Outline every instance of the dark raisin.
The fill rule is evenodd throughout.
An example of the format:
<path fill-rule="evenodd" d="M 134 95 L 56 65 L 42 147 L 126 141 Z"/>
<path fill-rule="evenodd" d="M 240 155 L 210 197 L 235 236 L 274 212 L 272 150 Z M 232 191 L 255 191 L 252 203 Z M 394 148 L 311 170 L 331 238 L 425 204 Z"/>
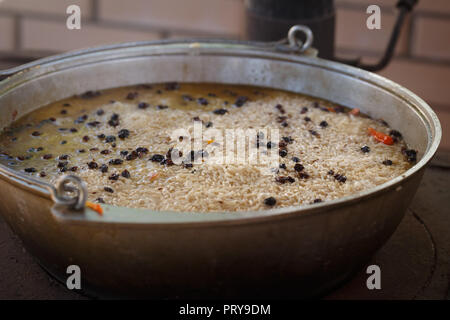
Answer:
<path fill-rule="evenodd" d="M 64 114 L 63 115 L 67 114 L 67 110 L 64 109 L 60 111 L 60 114 Z"/>
<path fill-rule="evenodd" d="M 100 109 L 99 108 L 96 112 L 97 115 L 100 116 L 104 114 L 104 110 Z"/>
<path fill-rule="evenodd" d="M 191 163 L 184 163 L 183 161 L 183 167 L 186 168 L 192 168 L 193 166 L 193 164 Z"/>
<path fill-rule="evenodd" d="M 213 111 L 213 113 L 219 115 L 223 115 L 229 111 L 226 109 L 220 108 L 222 109 L 217 109 Z"/>
<path fill-rule="evenodd" d="M 138 95 L 138 92 L 129 92 L 126 97 L 126 99 L 131 100 L 135 99 Z"/>
<path fill-rule="evenodd" d="M 390 166 L 394 163 L 390 160 L 385 160 L 381 163 L 387 166 Z"/>
<path fill-rule="evenodd" d="M 119 165 L 123 163 L 123 160 L 118 158 L 114 159 L 111 159 L 109 162 L 109 164 L 115 165 Z"/>
<path fill-rule="evenodd" d="M 160 154 L 156 154 L 154 155 L 149 159 L 153 162 L 160 162 L 164 160 L 164 156 Z"/>
<path fill-rule="evenodd" d="M 280 124 L 284 127 L 288 127 L 289 126 L 288 122 L 283 122 Z"/>
<path fill-rule="evenodd" d="M 213 126 L 213 123 L 211 122 L 207 122 L 205 125 L 206 128 L 209 128 Z"/>
<path fill-rule="evenodd" d="M 270 141 L 268 142 L 267 143 L 267 148 L 270 149 L 273 147 L 276 147 L 276 144 Z"/>
<path fill-rule="evenodd" d="M 282 105 L 280 104 L 278 104 L 274 107 L 282 114 L 286 113 L 285 112 L 285 111 Z"/>
<path fill-rule="evenodd" d="M 186 101 L 193 101 L 194 99 L 192 96 L 185 94 L 183 96 L 182 94 L 182 99 Z"/>
<path fill-rule="evenodd" d="M 61 155 L 57 158 L 60 160 L 67 160 L 69 157 L 69 155 L 65 154 L 63 155 Z"/>
<path fill-rule="evenodd" d="M 102 164 L 99 169 L 101 169 L 99 170 L 103 173 L 106 173 L 108 170 L 108 166 L 106 164 Z"/>
<path fill-rule="evenodd" d="M 102 93 L 98 91 L 87 91 L 79 96 L 83 99 L 89 99 L 94 98 L 100 95 Z"/>
<path fill-rule="evenodd" d="M 39 175 L 41 176 L 39 177 L 45 177 L 46 175 L 47 174 L 43 171 L 41 171 Z"/>
<path fill-rule="evenodd" d="M 136 147 L 136 152 L 139 154 L 146 154 L 148 153 L 148 149 L 144 147 L 138 147 L 137 149 Z"/>
<path fill-rule="evenodd" d="M 80 149 L 76 151 L 78 151 L 78 153 L 84 153 L 87 151 L 84 149 Z"/>
<path fill-rule="evenodd" d="M 323 202 L 322 199 L 318 198 L 316 199 L 314 199 L 313 203 L 319 203 Z"/>
<path fill-rule="evenodd" d="M 32 132 L 32 136 L 40 136 L 41 134 L 41 133 L 37 131 L 33 131 L 35 132 Z"/>
<path fill-rule="evenodd" d="M 100 122 L 98 121 L 90 121 L 92 122 L 88 122 L 87 125 L 91 127 L 96 127 L 100 125 Z"/>
<path fill-rule="evenodd" d="M 158 105 L 156 108 L 160 110 L 166 109 L 169 108 L 167 105 Z"/>
<path fill-rule="evenodd" d="M 78 168 L 77 166 L 74 166 L 70 168 L 70 171 L 75 172 L 79 169 Z"/>
<path fill-rule="evenodd" d="M 280 157 L 286 157 L 287 155 L 287 151 L 283 149 L 279 150 L 279 153 Z"/>
<path fill-rule="evenodd" d="M 89 170 L 90 169 L 96 169 L 98 168 L 98 164 L 94 161 L 92 161 L 88 163 Z"/>
<path fill-rule="evenodd" d="M 106 155 L 110 153 L 111 151 L 107 149 L 100 151 L 101 154 Z"/>
<path fill-rule="evenodd" d="M 236 99 L 235 104 L 236 107 L 241 107 L 248 101 L 248 97 L 244 96 L 240 96 Z"/>
<path fill-rule="evenodd" d="M 138 104 L 138 108 L 141 109 L 147 109 L 149 106 L 149 104 L 145 102 L 141 102 Z"/>
<path fill-rule="evenodd" d="M 68 161 L 60 161 L 59 163 L 58 161 L 57 167 L 60 168 L 66 167 L 68 165 Z"/>
<path fill-rule="evenodd" d="M 119 175 L 115 173 L 111 174 L 108 178 L 110 180 L 111 180 L 115 181 L 119 179 Z"/>
<path fill-rule="evenodd" d="M 112 135 L 108 136 L 107 135 L 105 141 L 108 143 L 116 141 L 116 137 Z"/>
<path fill-rule="evenodd" d="M 370 151 L 370 147 L 366 146 L 362 146 L 364 147 L 361 147 L 361 151 L 364 153 L 369 153 Z"/>
<path fill-rule="evenodd" d="M 89 139 L 89 136 L 85 135 L 84 137 L 83 135 L 82 141 L 85 142 L 89 141 L 90 137 Z"/>
<path fill-rule="evenodd" d="M 36 169 L 32 167 L 28 168 L 25 168 L 24 171 L 28 173 L 32 173 L 36 172 Z"/>
<path fill-rule="evenodd" d="M 281 184 L 285 184 L 287 182 L 291 183 L 295 182 L 295 179 L 290 176 L 277 176 L 275 179 L 275 181 Z"/>
<path fill-rule="evenodd" d="M 335 174 L 334 177 L 338 182 L 345 183 L 347 179 L 344 175 L 339 174 Z"/>
<path fill-rule="evenodd" d="M 300 179 L 308 179 L 310 177 L 309 174 L 302 172 L 301 171 L 298 175 Z"/>
<path fill-rule="evenodd" d="M 283 163 L 279 165 L 279 168 L 282 169 L 286 169 L 286 164 Z"/>
<path fill-rule="evenodd" d="M 319 133 L 314 130 L 310 130 L 308 131 L 312 134 L 311 135 L 318 137 L 320 137 L 320 135 L 318 134 Z"/>
<path fill-rule="evenodd" d="M 104 135 L 103 133 L 96 136 L 100 139 L 105 139 L 106 135 L 105 137 L 105 133 Z"/>
<path fill-rule="evenodd" d="M 408 150 L 404 150 L 404 154 L 406 155 L 408 162 L 413 163 L 417 161 L 417 151 L 412 149 L 406 149 Z"/>
<path fill-rule="evenodd" d="M 46 160 L 47 160 L 52 158 L 52 154 L 46 154 L 41 157 Z"/>
<path fill-rule="evenodd" d="M 313 107 L 315 108 L 319 108 L 320 106 L 318 102 L 313 102 Z"/>
<path fill-rule="evenodd" d="M 103 198 L 100 197 L 95 200 L 99 203 L 100 203 L 104 204 L 105 203 Z"/>
<path fill-rule="evenodd" d="M 278 145 L 280 149 L 285 149 L 287 147 L 287 143 L 283 140 L 281 141 L 280 141 Z"/>
<path fill-rule="evenodd" d="M 328 127 L 328 123 L 326 121 L 322 121 L 318 124 L 323 128 L 324 128 Z"/>
<path fill-rule="evenodd" d="M 268 197 L 270 198 L 266 198 L 264 201 L 264 204 L 268 206 L 274 206 L 276 203 L 276 199 L 273 197 Z"/>
<path fill-rule="evenodd" d="M 165 88 L 168 91 L 170 91 L 179 89 L 180 85 L 176 82 L 168 82 L 170 83 L 166 83 Z"/>
<path fill-rule="evenodd" d="M 79 116 L 74 122 L 74 123 L 79 124 L 79 123 L 83 123 L 87 120 L 88 116 L 86 115 L 81 115 L 83 116 Z"/>
<path fill-rule="evenodd" d="M 79 131 L 75 128 L 70 128 L 70 132 L 74 133 Z"/>
<path fill-rule="evenodd" d="M 277 122 L 280 123 L 284 122 L 288 119 L 287 118 L 286 116 L 278 116 L 277 118 Z"/>
<path fill-rule="evenodd" d="M 332 170 L 330 170 L 326 173 L 329 175 L 334 175 L 334 171 Z"/>
<path fill-rule="evenodd" d="M 287 143 L 292 144 L 294 141 L 291 136 L 286 136 L 288 137 L 282 137 L 283 141 Z"/>
<path fill-rule="evenodd" d="M 119 125 L 119 115 L 115 113 L 111 116 L 111 117 L 109 121 L 108 122 L 109 125 L 115 127 Z"/>
<path fill-rule="evenodd" d="M 304 117 L 304 119 L 306 122 L 310 122 L 311 120 L 312 119 L 308 117 Z"/>
<path fill-rule="evenodd" d="M 61 167 L 60 170 L 60 172 L 66 172 L 67 171 L 67 167 Z"/>
<path fill-rule="evenodd" d="M 126 178 L 130 178 L 130 176 L 131 176 L 129 171 L 125 169 L 125 170 L 122 171 L 121 176 Z"/>
<path fill-rule="evenodd" d="M 294 165 L 294 170 L 298 172 L 302 171 L 304 168 L 305 167 L 301 164 L 297 163 Z"/>
<path fill-rule="evenodd" d="M 124 156 L 128 155 L 129 151 L 125 150 L 121 150 L 123 151 L 120 151 L 120 155 L 123 156 Z"/>
<path fill-rule="evenodd" d="M 111 193 L 115 192 L 114 191 L 112 188 L 108 187 L 104 187 L 104 191 Z"/>
<path fill-rule="evenodd" d="M 65 140 L 64 140 L 59 143 L 63 145 L 67 143 L 67 141 Z"/>
<path fill-rule="evenodd" d="M 402 138 L 402 134 L 399 131 L 395 130 L 391 130 L 389 133 L 390 136 L 401 139 Z"/>
<path fill-rule="evenodd" d="M 299 158 L 294 156 L 294 157 L 291 158 L 292 161 L 296 163 L 300 162 L 300 159 Z"/>
<path fill-rule="evenodd" d="M 204 105 L 205 106 L 209 104 L 208 100 L 205 98 L 201 97 L 197 99 L 197 101 L 200 105 Z"/>
<path fill-rule="evenodd" d="M 304 114 L 308 112 L 308 108 L 307 107 L 303 107 L 300 112 L 300 114 Z"/>
<path fill-rule="evenodd" d="M 96 147 L 92 147 L 94 148 L 90 148 L 89 151 L 97 151 L 100 149 Z"/>
<path fill-rule="evenodd" d="M 138 156 L 138 152 L 134 151 L 131 152 L 131 153 L 126 156 L 126 160 L 129 161 L 137 159 L 139 155 Z"/>
<path fill-rule="evenodd" d="M 130 131 L 126 129 L 121 129 L 118 133 L 118 137 L 122 139 L 124 139 L 128 137 L 129 137 L 130 133 Z"/>

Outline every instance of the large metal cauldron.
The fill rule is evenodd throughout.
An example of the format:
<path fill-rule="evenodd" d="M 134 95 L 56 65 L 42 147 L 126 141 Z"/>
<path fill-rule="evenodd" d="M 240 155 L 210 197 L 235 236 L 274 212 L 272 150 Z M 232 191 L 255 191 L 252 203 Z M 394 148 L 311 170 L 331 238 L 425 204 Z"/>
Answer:
<path fill-rule="evenodd" d="M 198 41 L 132 43 L 86 50 L 48 58 L 7 72 L 15 74 L 0 82 L 0 128 L 7 126 L 12 120 L 50 102 L 87 91 L 138 84 L 170 81 L 248 84 L 282 89 L 323 98 L 345 106 L 356 107 L 374 117 L 384 119 L 401 132 L 412 148 L 419 150 L 420 161 L 404 174 L 376 188 L 347 197 L 323 203 L 258 212 L 234 213 L 186 213 L 162 212 L 106 206 L 103 218 L 90 210 L 76 212 L 62 205 L 56 205 L 50 196 L 56 189 L 0 165 L 0 208 L 1 214 L 28 249 L 49 272 L 64 281 L 67 266 L 74 264 L 81 267 L 83 290 L 97 294 L 111 296 L 178 297 L 216 297 L 239 296 L 304 297 L 318 294 L 340 282 L 366 262 L 387 240 L 399 224 L 420 182 L 424 168 L 437 149 L 442 134 L 437 116 L 424 101 L 403 87 L 377 75 L 355 68 L 317 58 L 313 55 L 281 52 L 271 47 L 249 43 Z"/>

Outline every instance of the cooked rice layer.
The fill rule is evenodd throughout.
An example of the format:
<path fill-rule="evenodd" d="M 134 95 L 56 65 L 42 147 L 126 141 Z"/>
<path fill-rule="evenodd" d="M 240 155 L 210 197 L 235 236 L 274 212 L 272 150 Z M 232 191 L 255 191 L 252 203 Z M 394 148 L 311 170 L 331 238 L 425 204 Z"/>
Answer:
<path fill-rule="evenodd" d="M 39 109 L 20 119 L 4 131 L 0 139 L 1 163 L 53 183 L 62 174 L 74 174 L 79 176 L 88 184 L 89 200 L 122 206 L 160 210 L 206 212 L 215 211 L 241 211 L 293 206 L 335 199 L 380 185 L 405 172 L 414 161 L 415 153 L 409 150 L 409 162 L 405 154 L 406 144 L 396 131 L 392 132 L 383 121 L 374 120 L 359 114 L 353 115 L 347 110 L 327 102 L 301 95 L 261 88 L 204 84 L 164 84 L 160 85 L 130 87 L 94 92 L 60 101 Z M 280 140 L 270 142 L 270 137 L 249 136 L 246 151 L 253 150 L 264 159 L 266 153 L 276 153 L 279 164 L 266 166 L 260 164 L 244 163 L 213 164 L 208 159 L 224 146 L 220 139 L 206 138 L 201 142 L 201 149 L 189 146 L 183 150 L 184 164 L 172 164 L 167 154 L 171 147 L 181 149 L 181 141 L 191 142 L 187 136 L 181 138 L 173 132 L 181 128 L 192 134 L 195 122 L 202 127 L 204 137 L 213 129 L 254 129 L 255 133 L 266 128 L 279 129 Z M 389 145 L 379 142 L 367 133 L 369 127 L 394 137 L 396 143 Z M 204 158 L 191 166 L 188 162 L 191 149 L 197 155 L 204 149 Z"/>

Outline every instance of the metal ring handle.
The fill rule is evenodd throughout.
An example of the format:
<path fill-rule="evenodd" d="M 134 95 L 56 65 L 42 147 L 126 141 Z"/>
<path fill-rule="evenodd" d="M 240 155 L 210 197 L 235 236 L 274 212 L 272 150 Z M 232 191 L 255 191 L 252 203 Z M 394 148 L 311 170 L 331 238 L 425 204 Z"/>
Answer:
<path fill-rule="evenodd" d="M 57 180 L 55 184 L 55 188 L 52 188 L 51 191 L 52 200 L 57 204 L 67 206 L 75 210 L 80 210 L 84 208 L 87 198 L 87 189 L 86 185 L 82 179 L 77 176 L 71 175 L 66 175 L 61 177 Z M 67 195 L 68 192 L 74 193 L 74 195 Z"/>
<path fill-rule="evenodd" d="M 294 25 L 289 29 L 288 34 L 288 38 L 289 46 L 294 49 L 295 49 L 300 52 L 303 52 L 310 48 L 313 42 L 313 34 L 311 30 L 307 26 L 301 25 Z M 304 42 L 301 41 L 297 36 L 299 32 L 303 33 L 304 34 L 306 38 Z"/>

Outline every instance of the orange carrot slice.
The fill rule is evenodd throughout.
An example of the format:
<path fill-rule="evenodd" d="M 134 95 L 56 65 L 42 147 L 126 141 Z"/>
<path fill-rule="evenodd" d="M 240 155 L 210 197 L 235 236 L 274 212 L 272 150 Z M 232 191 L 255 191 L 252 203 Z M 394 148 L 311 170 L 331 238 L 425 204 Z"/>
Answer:
<path fill-rule="evenodd" d="M 348 113 L 354 115 L 355 115 L 355 116 L 359 114 L 360 113 L 360 109 L 358 108 L 354 108 Z"/>
<path fill-rule="evenodd" d="M 369 134 L 374 137 L 377 141 L 381 142 L 387 145 L 391 145 L 395 142 L 394 141 L 392 137 L 381 132 L 377 131 L 374 129 L 369 127 L 368 130 Z"/>
<path fill-rule="evenodd" d="M 150 177 L 150 181 L 152 182 L 157 179 L 157 178 L 159 175 L 159 173 L 155 172 L 156 173 L 152 173 Z"/>
<path fill-rule="evenodd" d="M 95 203 L 88 201 L 86 201 L 86 207 L 87 207 L 95 211 L 100 215 L 103 215 L 103 210 L 101 206 L 100 205 L 100 204 Z"/>

